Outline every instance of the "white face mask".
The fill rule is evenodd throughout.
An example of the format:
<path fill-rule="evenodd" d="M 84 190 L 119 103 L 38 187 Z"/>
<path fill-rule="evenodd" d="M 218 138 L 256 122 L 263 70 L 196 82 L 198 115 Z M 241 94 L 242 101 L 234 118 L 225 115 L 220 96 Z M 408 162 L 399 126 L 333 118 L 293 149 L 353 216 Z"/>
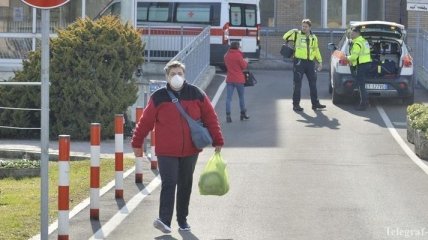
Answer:
<path fill-rule="evenodd" d="M 171 78 L 170 83 L 171 87 L 175 89 L 178 89 L 182 87 L 184 82 L 184 78 L 178 75 L 175 75 Z"/>

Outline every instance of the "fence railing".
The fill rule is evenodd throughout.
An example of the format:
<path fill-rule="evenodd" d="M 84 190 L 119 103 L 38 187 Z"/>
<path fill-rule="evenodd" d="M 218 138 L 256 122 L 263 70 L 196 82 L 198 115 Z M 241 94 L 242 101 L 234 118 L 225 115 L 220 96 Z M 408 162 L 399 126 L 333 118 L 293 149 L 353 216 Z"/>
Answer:
<path fill-rule="evenodd" d="M 186 68 L 186 81 L 191 83 L 195 83 L 200 77 L 202 73 L 206 70 L 210 63 L 210 26 L 206 26 L 200 34 L 195 37 L 192 41 L 188 42 L 186 46 L 179 52 L 170 61 L 178 60 L 185 64 Z"/>
<path fill-rule="evenodd" d="M 143 27 L 143 33 L 141 37 L 142 40 L 145 44 L 145 62 L 160 61 L 167 62 L 181 51 L 204 32 L 202 35 L 208 35 L 208 44 L 207 48 L 209 48 L 209 32 L 206 32 L 204 27 L 199 26 L 191 27 L 180 26 L 173 29 L 169 27 L 160 25 L 148 25 Z M 0 61 L 6 65 L 11 65 L 9 64 L 19 62 L 27 57 L 29 52 L 37 49 L 40 45 L 40 33 L 8 32 L 0 32 Z M 55 37 L 57 34 L 51 34 L 51 37 Z"/>
<path fill-rule="evenodd" d="M 41 82 L 0 82 L 0 86 L 36 86 L 40 87 L 41 86 Z M 38 109 L 33 108 L 29 108 L 12 106 L 0 106 L 0 110 L 5 110 L 24 111 L 37 111 L 41 112 L 41 109 L 37 108 Z M 16 126 L 8 126 L 0 125 L 0 128 L 7 129 L 26 130 L 39 130 L 41 129 L 40 127 L 34 128 L 36 127 Z"/>
<path fill-rule="evenodd" d="M 145 44 L 145 60 L 148 62 L 157 61 L 161 61 L 166 62 L 177 55 L 181 51 L 193 41 L 201 36 L 200 34 L 204 31 L 205 28 L 200 26 L 189 26 L 179 25 L 181 26 L 174 25 L 174 26 L 154 24 L 150 24 L 141 26 L 142 36 L 141 35 L 142 40 Z M 205 33 L 201 35 L 206 35 L 206 31 Z"/>
<path fill-rule="evenodd" d="M 169 36 L 160 37 L 159 31 L 159 26 L 153 26 L 147 25 L 141 39 L 146 43 L 145 50 L 145 60 L 148 62 L 155 61 L 168 61 L 198 36 L 202 28 L 190 30 L 183 26 L 175 30 L 167 29 L 163 31 L 169 31 Z M 3 66 L 20 61 L 28 56 L 28 52 L 36 49 L 40 44 L 40 34 L 26 33 L 4 33 L 0 32 L 0 62 Z M 282 37 L 285 32 L 290 29 L 276 28 L 263 28 L 261 31 L 261 51 L 260 58 L 270 60 L 282 60 L 282 56 L 278 53 L 283 42 Z M 428 71 L 428 32 L 423 30 L 418 33 L 414 28 L 408 31 L 407 43 L 411 50 L 411 53 L 415 61 L 415 66 L 421 66 Z M 314 29 L 313 32 L 317 35 L 322 56 L 325 63 L 329 62 L 331 53 L 326 46 L 330 42 L 338 43 L 345 29 Z M 325 68 L 330 67 L 326 63 Z"/>
<path fill-rule="evenodd" d="M 414 28 L 411 32 L 410 30 L 408 34 L 407 42 L 411 49 L 411 54 L 414 60 L 415 64 L 415 66 L 419 66 L 421 67 L 426 71 L 428 71 L 428 31 L 421 31 L 418 33 Z"/>

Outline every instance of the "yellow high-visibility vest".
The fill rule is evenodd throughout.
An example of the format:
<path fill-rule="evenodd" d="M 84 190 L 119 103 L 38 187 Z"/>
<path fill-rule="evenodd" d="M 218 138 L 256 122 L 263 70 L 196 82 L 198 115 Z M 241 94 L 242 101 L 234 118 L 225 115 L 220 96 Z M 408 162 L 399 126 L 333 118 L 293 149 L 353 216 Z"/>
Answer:
<path fill-rule="evenodd" d="M 370 47 L 368 42 L 361 36 L 357 37 L 353 41 L 352 47 L 350 53 L 352 54 L 348 57 L 349 63 L 350 61 L 351 66 L 355 66 L 359 64 L 370 62 L 372 61 L 370 53 Z"/>
<path fill-rule="evenodd" d="M 292 29 L 285 33 L 283 37 L 284 41 L 292 41 L 296 40 L 295 43 L 295 52 L 294 57 L 299 59 L 312 60 L 316 60 L 320 63 L 322 63 L 322 59 L 321 54 L 319 50 L 317 37 L 313 34 L 307 35 L 296 29 Z"/>

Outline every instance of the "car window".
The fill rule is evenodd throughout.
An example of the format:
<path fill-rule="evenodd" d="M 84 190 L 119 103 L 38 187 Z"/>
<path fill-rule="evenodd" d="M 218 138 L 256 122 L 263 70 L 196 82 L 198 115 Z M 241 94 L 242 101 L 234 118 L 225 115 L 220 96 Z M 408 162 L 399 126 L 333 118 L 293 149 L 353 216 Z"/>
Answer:
<path fill-rule="evenodd" d="M 346 40 L 347 36 L 346 31 L 345 34 L 343 34 L 341 39 L 340 40 L 338 44 L 338 48 L 341 49 Z"/>
<path fill-rule="evenodd" d="M 392 38 L 401 39 L 405 37 L 405 31 L 403 30 L 399 27 L 393 25 L 385 24 L 381 24 L 375 23 L 373 24 L 367 24 L 359 26 L 358 26 L 361 30 L 361 35 L 364 37 L 376 36 L 383 37 L 387 37 Z"/>

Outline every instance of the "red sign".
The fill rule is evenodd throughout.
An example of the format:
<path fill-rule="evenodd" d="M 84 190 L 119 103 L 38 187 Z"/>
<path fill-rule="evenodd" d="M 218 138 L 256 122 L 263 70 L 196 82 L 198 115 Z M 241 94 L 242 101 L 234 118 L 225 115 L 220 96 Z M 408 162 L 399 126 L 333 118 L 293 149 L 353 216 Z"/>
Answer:
<path fill-rule="evenodd" d="M 47 9 L 59 7 L 65 4 L 71 0 L 20 0 L 29 5 L 33 7 L 43 9 Z"/>

